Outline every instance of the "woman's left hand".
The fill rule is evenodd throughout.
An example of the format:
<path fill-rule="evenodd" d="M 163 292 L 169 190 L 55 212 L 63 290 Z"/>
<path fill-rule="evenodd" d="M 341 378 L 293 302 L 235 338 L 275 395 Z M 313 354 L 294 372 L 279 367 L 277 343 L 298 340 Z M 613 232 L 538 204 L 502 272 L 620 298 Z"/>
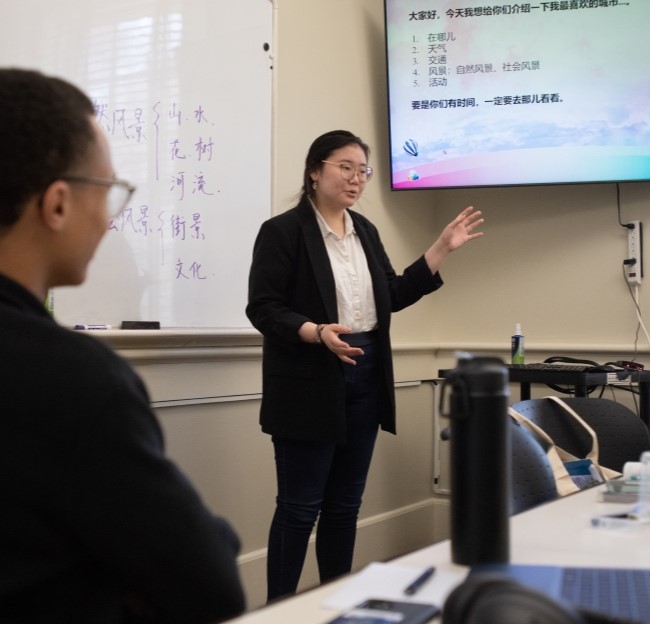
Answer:
<path fill-rule="evenodd" d="M 438 240 L 441 243 L 451 252 L 457 249 L 467 242 L 483 235 L 483 232 L 473 232 L 475 228 L 483 224 L 484 220 L 481 216 L 481 211 L 475 210 L 471 205 L 462 211 L 458 216 L 445 227 Z"/>
<path fill-rule="evenodd" d="M 457 217 L 446 226 L 438 238 L 433 244 L 425 253 L 425 259 L 432 273 L 436 273 L 439 269 L 445 257 L 450 253 L 456 250 L 467 242 L 482 236 L 484 232 L 474 232 L 476 228 L 484 223 L 484 219 L 481 216 L 481 212 L 470 206 L 462 211 Z"/>

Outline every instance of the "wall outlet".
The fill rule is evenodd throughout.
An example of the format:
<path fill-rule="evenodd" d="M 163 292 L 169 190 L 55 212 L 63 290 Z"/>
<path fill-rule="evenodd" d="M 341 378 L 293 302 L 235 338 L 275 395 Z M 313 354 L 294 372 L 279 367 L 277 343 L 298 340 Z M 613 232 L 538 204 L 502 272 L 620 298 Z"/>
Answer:
<path fill-rule="evenodd" d="M 641 284 L 643 276 L 643 247 L 642 224 L 639 220 L 633 220 L 628 223 L 634 227 L 628 229 L 628 247 L 627 264 L 625 264 L 625 272 L 628 282 L 632 284 Z"/>

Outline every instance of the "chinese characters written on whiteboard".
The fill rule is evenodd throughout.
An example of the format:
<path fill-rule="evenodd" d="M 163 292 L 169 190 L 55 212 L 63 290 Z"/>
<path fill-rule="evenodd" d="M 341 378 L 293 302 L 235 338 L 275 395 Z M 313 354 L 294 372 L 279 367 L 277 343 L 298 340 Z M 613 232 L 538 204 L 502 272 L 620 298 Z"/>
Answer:
<path fill-rule="evenodd" d="M 210 200 L 219 192 L 214 155 L 213 125 L 207 112 L 199 102 L 186 111 L 176 102 L 165 103 L 159 100 L 148 106 L 112 107 L 100 101 L 95 101 L 97 120 L 111 138 L 114 151 L 127 165 L 129 172 L 134 171 L 147 182 L 145 192 L 138 195 L 119 217 L 109 222 L 109 234 L 119 233 L 130 238 L 150 239 L 157 236 L 160 246 L 160 264 L 169 268 L 176 280 L 205 280 L 210 276 L 201 259 L 200 249 L 203 244 L 209 244 L 205 219 L 215 208 L 215 202 Z"/>

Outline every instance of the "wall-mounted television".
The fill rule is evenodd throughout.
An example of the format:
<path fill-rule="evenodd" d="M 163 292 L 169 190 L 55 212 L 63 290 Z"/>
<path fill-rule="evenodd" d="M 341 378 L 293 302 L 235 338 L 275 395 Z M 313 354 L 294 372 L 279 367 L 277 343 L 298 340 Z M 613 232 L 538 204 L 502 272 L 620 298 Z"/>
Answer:
<path fill-rule="evenodd" d="M 384 0 L 390 134 L 391 186 L 393 190 L 606 182 L 649 181 L 650 173 L 650 0 L 580 0 L 497 3 L 467 0 Z"/>

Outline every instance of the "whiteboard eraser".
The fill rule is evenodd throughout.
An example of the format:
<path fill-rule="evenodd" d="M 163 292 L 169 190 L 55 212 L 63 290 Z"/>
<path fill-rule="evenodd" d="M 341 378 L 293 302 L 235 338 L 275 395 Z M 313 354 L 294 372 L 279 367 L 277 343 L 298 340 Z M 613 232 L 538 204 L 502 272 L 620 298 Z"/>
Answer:
<path fill-rule="evenodd" d="M 121 329 L 130 330 L 153 330 L 160 329 L 160 321 L 122 321 L 121 325 Z"/>

